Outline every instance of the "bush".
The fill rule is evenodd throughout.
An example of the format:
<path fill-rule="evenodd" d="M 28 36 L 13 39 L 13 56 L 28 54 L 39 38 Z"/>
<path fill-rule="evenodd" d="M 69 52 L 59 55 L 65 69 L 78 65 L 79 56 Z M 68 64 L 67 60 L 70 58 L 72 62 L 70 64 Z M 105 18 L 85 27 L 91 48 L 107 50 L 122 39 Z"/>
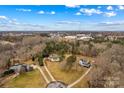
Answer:
<path fill-rule="evenodd" d="M 12 70 L 9 70 L 5 71 L 2 75 L 2 77 L 9 75 L 15 72 L 15 71 L 11 69 Z"/>

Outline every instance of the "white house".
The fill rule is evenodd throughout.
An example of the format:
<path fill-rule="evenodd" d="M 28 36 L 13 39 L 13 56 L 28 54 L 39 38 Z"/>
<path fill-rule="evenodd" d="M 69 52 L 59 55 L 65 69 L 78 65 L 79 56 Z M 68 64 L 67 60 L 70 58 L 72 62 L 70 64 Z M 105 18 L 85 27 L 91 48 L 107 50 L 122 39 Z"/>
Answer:
<path fill-rule="evenodd" d="M 53 55 L 50 55 L 48 59 L 52 62 L 59 62 L 60 61 L 60 57 L 56 54 L 51 54 Z"/>

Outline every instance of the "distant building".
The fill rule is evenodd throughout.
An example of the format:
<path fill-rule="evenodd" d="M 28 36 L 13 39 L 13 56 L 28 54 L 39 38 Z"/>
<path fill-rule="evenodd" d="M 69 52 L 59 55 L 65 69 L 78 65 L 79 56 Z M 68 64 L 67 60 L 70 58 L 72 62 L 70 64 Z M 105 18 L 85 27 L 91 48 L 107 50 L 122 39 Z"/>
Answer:
<path fill-rule="evenodd" d="M 88 35 L 84 34 L 77 34 L 74 36 L 66 36 L 63 38 L 67 40 L 65 41 L 75 40 L 79 40 L 88 41 L 94 38 L 89 34 Z"/>
<path fill-rule="evenodd" d="M 74 36 L 66 36 L 63 38 L 68 39 L 76 39 L 78 37 Z"/>
<path fill-rule="evenodd" d="M 88 41 L 94 39 L 91 37 L 86 36 L 88 37 L 81 37 L 77 39 L 80 40 Z"/>
<path fill-rule="evenodd" d="M 63 34 L 57 33 L 51 33 L 49 34 L 50 38 L 51 39 L 59 41 L 62 41 L 63 39 Z"/>

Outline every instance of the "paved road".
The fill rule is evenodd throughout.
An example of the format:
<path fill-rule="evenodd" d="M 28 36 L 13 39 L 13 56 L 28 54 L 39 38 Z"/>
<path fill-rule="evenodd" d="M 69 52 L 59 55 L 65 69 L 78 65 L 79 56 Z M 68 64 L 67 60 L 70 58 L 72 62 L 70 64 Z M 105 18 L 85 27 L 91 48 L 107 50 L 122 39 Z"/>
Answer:
<path fill-rule="evenodd" d="M 90 71 L 92 68 L 91 66 L 80 78 L 71 84 L 67 86 L 67 88 L 71 88 L 72 87 L 76 84 L 80 82 Z"/>

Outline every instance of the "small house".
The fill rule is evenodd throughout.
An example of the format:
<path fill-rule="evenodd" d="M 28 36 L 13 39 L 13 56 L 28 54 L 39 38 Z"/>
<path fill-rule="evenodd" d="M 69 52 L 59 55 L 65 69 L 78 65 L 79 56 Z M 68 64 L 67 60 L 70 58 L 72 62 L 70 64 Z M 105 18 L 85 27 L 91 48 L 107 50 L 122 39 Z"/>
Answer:
<path fill-rule="evenodd" d="M 14 70 L 16 74 L 17 73 L 21 73 L 30 71 L 34 70 L 32 69 L 34 68 L 29 65 L 25 64 L 16 64 L 12 66 L 8 69 L 10 70 Z"/>
<path fill-rule="evenodd" d="M 59 62 L 60 61 L 60 57 L 56 54 L 51 54 L 53 55 L 50 55 L 48 59 L 52 62 Z"/>

